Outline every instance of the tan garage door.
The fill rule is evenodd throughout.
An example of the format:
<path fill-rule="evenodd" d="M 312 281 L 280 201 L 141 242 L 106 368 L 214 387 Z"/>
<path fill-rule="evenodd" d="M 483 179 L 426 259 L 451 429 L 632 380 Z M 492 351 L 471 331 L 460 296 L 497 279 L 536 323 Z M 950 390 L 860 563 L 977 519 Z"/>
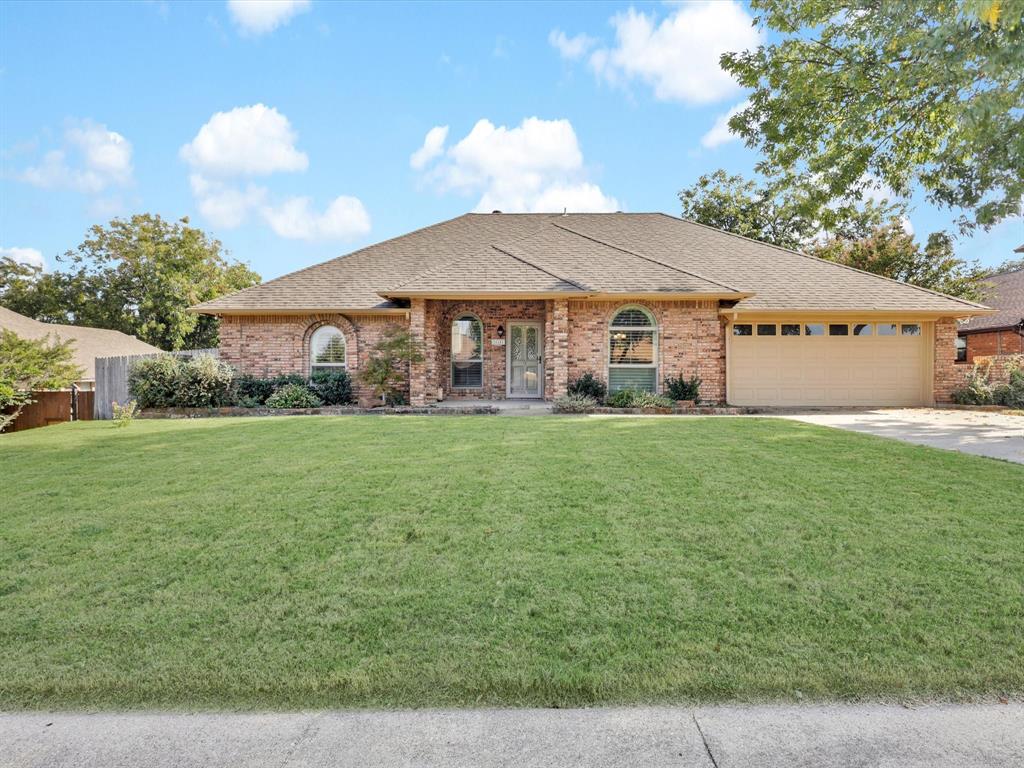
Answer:
<path fill-rule="evenodd" d="M 927 324 L 898 322 L 767 322 L 736 323 L 728 327 L 729 402 L 736 405 L 806 406 L 817 405 L 890 405 L 894 406 L 925 405 L 929 402 L 927 367 L 930 363 L 928 338 L 931 329 Z"/>

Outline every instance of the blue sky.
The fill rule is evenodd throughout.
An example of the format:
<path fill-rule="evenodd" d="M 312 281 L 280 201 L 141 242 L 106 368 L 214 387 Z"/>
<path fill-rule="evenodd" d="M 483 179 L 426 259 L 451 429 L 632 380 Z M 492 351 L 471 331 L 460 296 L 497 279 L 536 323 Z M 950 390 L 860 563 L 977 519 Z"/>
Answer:
<path fill-rule="evenodd" d="M 744 96 L 716 66 L 718 52 L 757 44 L 746 9 L 739 3 L 685 4 L 570 3 L 365 5 L 299 1 L 292 3 L 1 3 L 0 16 L 0 250 L 57 268 L 54 256 L 80 243 L 89 225 L 146 210 L 174 219 L 186 215 L 267 279 L 470 210 L 610 210 L 678 212 L 677 191 L 716 167 L 750 174 L 756 154 L 712 128 Z M 1024 241 L 1024 222 L 1019 218 L 958 244 L 961 256 L 997 265 Z M 910 220 L 917 236 L 950 226 L 957 212 L 937 211 L 918 200 Z"/>

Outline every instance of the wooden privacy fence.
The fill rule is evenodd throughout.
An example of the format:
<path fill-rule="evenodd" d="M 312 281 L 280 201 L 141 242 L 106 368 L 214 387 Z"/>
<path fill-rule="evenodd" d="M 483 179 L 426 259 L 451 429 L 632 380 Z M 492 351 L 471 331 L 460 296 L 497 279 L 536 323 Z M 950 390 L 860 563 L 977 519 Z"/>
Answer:
<path fill-rule="evenodd" d="M 5 429 L 4 433 L 40 427 L 73 420 L 93 420 L 93 392 L 73 390 L 34 391 L 32 395 L 34 402 L 24 407 L 16 420 Z"/>
<path fill-rule="evenodd" d="M 160 356 L 157 354 L 104 357 L 95 357 L 95 397 L 93 411 L 95 419 L 108 420 L 113 417 L 112 403 L 124 404 L 131 398 L 128 389 L 128 375 L 131 364 L 137 360 Z M 171 354 L 178 357 L 192 357 L 204 354 L 218 356 L 218 349 L 198 349 L 159 354 Z"/>

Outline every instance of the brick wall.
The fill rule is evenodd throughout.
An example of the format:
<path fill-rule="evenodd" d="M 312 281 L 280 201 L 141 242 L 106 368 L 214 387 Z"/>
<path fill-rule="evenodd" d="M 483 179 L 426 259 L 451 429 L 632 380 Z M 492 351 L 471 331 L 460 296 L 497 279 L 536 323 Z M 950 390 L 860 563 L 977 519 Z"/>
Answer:
<path fill-rule="evenodd" d="M 226 316 L 221 318 L 220 333 L 220 358 L 241 372 L 263 377 L 268 377 L 288 373 L 307 374 L 309 369 L 309 339 L 314 330 L 324 325 L 337 326 L 346 337 L 346 354 L 348 368 L 353 377 L 353 388 L 360 403 L 367 404 L 373 401 L 373 394 L 360 384 L 356 373 L 368 358 L 372 348 L 389 324 L 406 324 L 406 318 L 399 316 L 317 314 L 294 316 Z"/>
<path fill-rule="evenodd" d="M 725 345 L 724 326 L 718 315 L 718 304 L 714 301 L 665 301 L 621 302 L 569 301 L 568 306 L 567 377 L 571 380 L 590 371 L 607 382 L 608 340 L 608 327 L 613 314 L 626 304 L 639 305 L 648 309 L 655 316 L 659 330 L 658 359 L 658 383 L 660 391 L 665 377 L 682 375 L 688 378 L 696 373 L 702 379 L 701 396 L 704 401 L 723 402 L 725 397 Z"/>
<path fill-rule="evenodd" d="M 933 388 L 933 397 L 936 404 L 952 403 L 951 392 L 962 384 L 964 376 L 963 366 L 957 366 L 955 344 L 958 326 L 956 320 L 951 318 L 936 320 L 934 325 Z"/>
<path fill-rule="evenodd" d="M 996 331 L 973 333 L 964 335 L 967 345 L 967 363 L 973 363 L 976 357 L 985 356 L 1016 354 L 1024 354 L 1024 336 L 1013 330 Z"/>
<path fill-rule="evenodd" d="M 335 325 L 346 335 L 348 364 L 359 401 L 366 405 L 373 401 L 372 393 L 359 384 L 356 374 L 389 324 L 408 324 L 412 333 L 423 341 L 426 360 L 411 370 L 409 395 L 414 404 L 434 402 L 440 396 L 453 399 L 504 399 L 506 391 L 506 346 L 493 346 L 499 324 L 506 329 L 506 340 L 510 321 L 536 321 L 544 327 L 545 398 L 551 399 L 565 392 L 568 381 L 590 370 L 607 381 L 608 323 L 613 313 L 628 302 L 576 302 L 563 300 L 479 301 L 442 301 L 413 299 L 408 317 L 328 314 L 292 316 L 226 316 L 221 323 L 221 358 L 242 372 L 265 376 L 309 371 L 308 340 L 314 330 L 323 325 Z M 659 326 L 659 381 L 669 375 L 701 376 L 703 399 L 713 402 L 723 401 L 725 388 L 724 334 L 715 302 L 666 301 L 641 303 L 655 315 Z M 484 334 L 483 388 L 476 389 L 452 389 L 450 366 L 450 323 L 462 314 L 473 314 L 482 321 Z"/>

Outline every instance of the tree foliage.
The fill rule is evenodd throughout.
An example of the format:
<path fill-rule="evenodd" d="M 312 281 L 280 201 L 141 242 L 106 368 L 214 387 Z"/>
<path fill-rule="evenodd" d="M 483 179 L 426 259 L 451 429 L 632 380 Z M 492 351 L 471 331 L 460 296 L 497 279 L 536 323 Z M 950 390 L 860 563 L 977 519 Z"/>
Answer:
<path fill-rule="evenodd" d="M 804 205 L 799 192 L 781 183 L 749 180 L 738 174 L 731 175 L 720 169 L 712 173 L 700 176 L 693 185 L 679 192 L 683 217 L 736 234 L 791 249 L 799 249 L 823 232 L 846 238 L 864 237 L 876 227 L 905 213 L 905 207 L 899 204 L 871 201 L 864 204 L 847 203 L 833 208 L 811 211 Z"/>
<path fill-rule="evenodd" d="M 679 193 L 685 218 L 781 247 L 802 250 L 812 255 L 905 282 L 967 299 L 979 298 L 985 271 L 956 257 L 952 239 L 944 232 L 932 233 L 924 248 L 919 247 L 912 236 L 905 231 L 901 217 L 906 213 L 905 206 L 870 201 L 862 205 L 849 204 L 831 210 L 830 231 L 826 230 L 822 217 L 808 218 L 803 214 L 798 192 L 783 186 L 755 182 L 720 170 L 701 177 L 695 184 Z"/>
<path fill-rule="evenodd" d="M 396 403 L 408 379 L 410 364 L 423 362 L 425 358 L 421 344 L 408 331 L 397 325 L 388 327 L 374 346 L 366 363 L 362 366 L 359 375 L 361 381 L 372 388 L 373 392 L 386 403 Z"/>
<path fill-rule="evenodd" d="M 880 2 L 873 0 L 752 0 L 757 26 L 773 32 L 774 41 L 752 50 L 724 54 L 721 65 L 752 92 L 748 106 L 730 120 L 730 127 L 764 155 L 758 170 L 800 187 L 802 204 L 812 212 L 835 200 L 857 199 L 877 179 L 905 198 L 918 183 L 933 204 L 965 210 L 959 224 L 964 232 L 1020 213 L 1024 187 L 1024 0 Z"/>
<path fill-rule="evenodd" d="M 261 278 L 244 264 L 226 259 L 220 242 L 188 224 L 188 218 L 170 224 L 157 215 L 142 214 L 126 219 L 115 219 L 106 226 L 93 226 L 82 244 L 58 258 L 68 266 L 66 270 L 43 273 L 37 268 L 18 264 L 10 259 L 0 260 L 0 301 L 8 308 L 39 320 L 113 329 L 128 333 L 165 350 L 217 346 L 217 319 L 187 312 L 189 306 L 257 284 Z"/>
<path fill-rule="evenodd" d="M 0 431 L 16 419 L 23 407 L 32 402 L 31 392 L 38 390 L 66 388 L 83 374 L 82 369 L 73 362 L 73 343 L 56 338 L 24 339 L 8 329 L 0 329 Z"/>
<path fill-rule="evenodd" d="M 932 233 L 922 249 L 897 221 L 892 221 L 877 228 L 865 237 L 852 240 L 834 237 L 810 246 L 807 250 L 811 255 L 949 295 L 976 301 L 982 300 L 983 281 L 988 272 L 975 264 L 969 264 L 955 256 L 952 239 L 944 232 Z"/>

